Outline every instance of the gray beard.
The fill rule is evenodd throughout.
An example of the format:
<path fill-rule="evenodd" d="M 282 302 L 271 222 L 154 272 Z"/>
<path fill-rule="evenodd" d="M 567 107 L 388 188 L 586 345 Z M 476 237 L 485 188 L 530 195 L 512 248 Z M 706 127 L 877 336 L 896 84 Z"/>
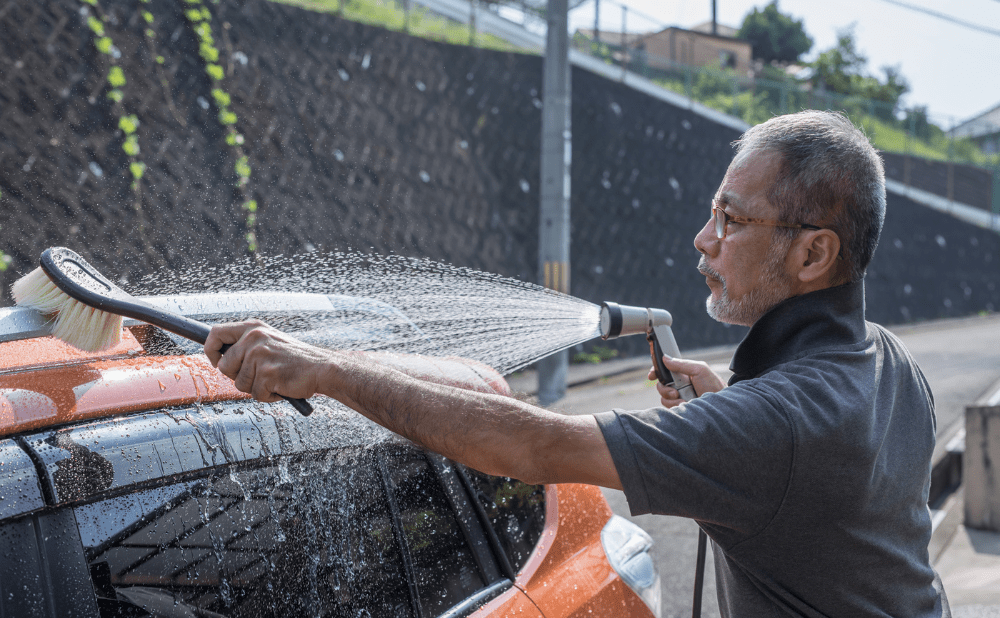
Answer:
<path fill-rule="evenodd" d="M 769 253 L 763 268 L 762 283 L 738 300 L 730 298 L 726 282 L 722 276 L 707 265 L 703 255 L 697 268 L 701 273 L 717 279 L 722 285 L 722 291 L 718 300 L 714 300 L 711 292 L 706 301 L 707 312 L 712 318 L 720 322 L 751 327 L 759 318 L 776 305 L 789 297 L 791 293 L 791 285 L 782 275 L 780 267 L 787 247 L 779 247 Z"/>

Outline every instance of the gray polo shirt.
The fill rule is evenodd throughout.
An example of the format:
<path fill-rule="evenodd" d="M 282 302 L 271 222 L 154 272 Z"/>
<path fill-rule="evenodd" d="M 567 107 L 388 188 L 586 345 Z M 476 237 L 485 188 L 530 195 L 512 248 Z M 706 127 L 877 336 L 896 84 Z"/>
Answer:
<path fill-rule="evenodd" d="M 720 607 L 724 616 L 871 616 L 940 617 L 943 601 L 932 584 L 935 575 L 929 563 L 930 516 L 927 504 L 935 428 L 932 396 L 926 380 L 901 341 L 880 326 L 864 321 L 864 285 L 859 282 L 787 299 L 757 321 L 735 353 L 729 387 L 674 408 L 627 412 L 618 410 L 595 415 L 608 444 L 633 515 L 653 513 L 694 518 L 713 540 Z"/>

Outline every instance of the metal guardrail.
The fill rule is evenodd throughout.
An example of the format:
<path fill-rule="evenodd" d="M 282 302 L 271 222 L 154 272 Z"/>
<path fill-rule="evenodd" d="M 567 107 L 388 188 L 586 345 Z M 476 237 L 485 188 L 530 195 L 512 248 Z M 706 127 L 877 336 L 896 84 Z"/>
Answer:
<path fill-rule="evenodd" d="M 951 215 L 965 222 L 987 229 L 1000 232 L 1000 213 L 991 213 L 979 208 L 957 202 L 935 194 L 908 186 L 901 182 L 886 178 L 886 190 L 907 197 L 916 202 L 934 209 Z"/>

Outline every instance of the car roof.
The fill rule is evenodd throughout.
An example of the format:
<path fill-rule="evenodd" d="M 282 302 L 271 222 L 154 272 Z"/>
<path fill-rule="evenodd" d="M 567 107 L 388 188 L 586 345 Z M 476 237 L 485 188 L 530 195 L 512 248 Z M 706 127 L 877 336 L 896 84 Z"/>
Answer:
<path fill-rule="evenodd" d="M 200 346 L 135 320 L 126 319 L 122 343 L 97 353 L 83 352 L 50 336 L 51 321 L 30 308 L 0 308 L 0 437 L 85 420 L 162 407 L 247 398 L 199 352 Z M 339 295 L 275 292 L 239 292 L 139 297 L 145 302 L 172 312 L 208 322 L 228 321 L 263 316 L 291 316 L 297 318 L 349 313 L 356 318 L 332 333 L 337 341 L 368 337 L 392 337 L 392 331 L 376 332 L 382 325 L 404 323 L 419 334 L 419 328 L 394 306 L 374 299 Z"/>

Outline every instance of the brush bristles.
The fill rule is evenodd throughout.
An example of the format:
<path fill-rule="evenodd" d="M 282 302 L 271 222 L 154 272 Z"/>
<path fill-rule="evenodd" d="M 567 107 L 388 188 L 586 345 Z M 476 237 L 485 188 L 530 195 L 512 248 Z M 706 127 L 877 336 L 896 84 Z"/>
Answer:
<path fill-rule="evenodd" d="M 11 288 L 16 305 L 33 308 L 43 314 L 56 314 L 51 333 L 55 337 L 81 350 L 89 352 L 97 352 L 117 345 L 122 339 L 123 317 L 95 309 L 70 297 L 56 286 L 41 268 L 36 269 L 17 280 Z"/>

